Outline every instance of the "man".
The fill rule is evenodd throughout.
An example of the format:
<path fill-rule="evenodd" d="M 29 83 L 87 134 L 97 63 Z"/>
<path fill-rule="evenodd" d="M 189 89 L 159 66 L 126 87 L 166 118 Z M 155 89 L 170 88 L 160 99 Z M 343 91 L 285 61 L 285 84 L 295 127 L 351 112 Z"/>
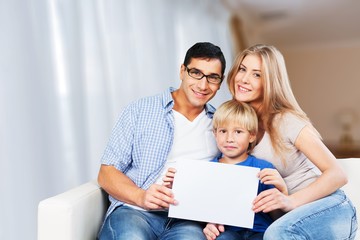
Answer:
<path fill-rule="evenodd" d="M 197 43 L 188 50 L 183 63 L 180 68 L 180 74 L 181 84 L 178 90 L 171 88 L 159 95 L 140 99 L 132 103 L 125 108 L 114 128 L 108 144 L 104 152 L 98 177 L 99 184 L 109 194 L 111 203 L 106 216 L 103 227 L 99 235 L 99 239 L 205 239 L 200 222 L 168 218 L 167 209 L 170 204 L 176 204 L 171 190 L 162 184 L 162 176 L 169 167 L 184 159 L 192 159 L 209 161 L 219 154 L 212 132 L 211 120 L 215 109 L 207 102 L 214 97 L 222 82 L 226 65 L 224 56 L 220 48 L 210 43 L 202 42 Z"/>

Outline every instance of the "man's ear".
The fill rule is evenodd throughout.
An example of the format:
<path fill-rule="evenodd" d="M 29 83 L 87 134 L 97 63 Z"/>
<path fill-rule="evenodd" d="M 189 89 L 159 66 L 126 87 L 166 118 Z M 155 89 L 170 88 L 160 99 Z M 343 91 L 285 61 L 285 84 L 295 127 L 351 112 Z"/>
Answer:
<path fill-rule="evenodd" d="M 183 64 L 181 64 L 180 69 L 179 76 L 181 81 L 182 81 L 184 76 L 183 73 L 184 75 L 186 68 L 185 70 L 185 65 Z"/>
<path fill-rule="evenodd" d="M 213 129 L 213 133 L 216 138 L 216 129 Z"/>

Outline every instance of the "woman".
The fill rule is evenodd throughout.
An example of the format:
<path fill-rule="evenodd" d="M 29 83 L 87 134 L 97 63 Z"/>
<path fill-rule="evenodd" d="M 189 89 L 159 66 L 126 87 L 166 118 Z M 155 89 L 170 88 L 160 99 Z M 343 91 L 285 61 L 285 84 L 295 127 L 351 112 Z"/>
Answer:
<path fill-rule="evenodd" d="M 261 192 L 254 201 L 254 212 L 268 212 L 278 209 L 283 211 L 284 215 L 275 221 L 265 232 L 264 239 L 353 239 L 357 228 L 356 214 L 355 209 L 340 187 L 347 183 L 347 177 L 334 156 L 323 143 L 319 134 L 313 126 L 310 121 L 297 102 L 291 89 L 283 57 L 281 53 L 273 46 L 261 45 L 255 45 L 242 52 L 236 59 L 229 73 L 227 81 L 231 93 L 236 100 L 250 104 L 256 111 L 259 121 L 259 129 L 257 137 L 257 144 L 252 153 L 255 157 L 268 160 L 276 167 L 285 181 L 288 188 L 289 195 L 284 195 L 275 188 Z M 260 171 L 260 179 L 265 179 L 265 171 Z"/>

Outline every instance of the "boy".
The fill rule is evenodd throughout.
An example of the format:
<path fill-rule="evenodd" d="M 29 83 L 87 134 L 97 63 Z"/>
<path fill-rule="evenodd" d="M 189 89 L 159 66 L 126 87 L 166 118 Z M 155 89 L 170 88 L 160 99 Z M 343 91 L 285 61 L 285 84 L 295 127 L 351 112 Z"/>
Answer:
<path fill-rule="evenodd" d="M 213 117 L 213 130 L 219 150 L 222 152 L 222 156 L 211 160 L 214 162 L 247 166 L 256 167 L 262 170 L 259 174 L 260 182 L 258 189 L 258 194 L 263 191 L 275 187 L 285 194 L 287 194 L 287 189 L 285 183 L 278 173 L 274 168 L 272 164 L 264 160 L 258 159 L 249 154 L 256 144 L 256 139 L 258 124 L 256 113 L 252 107 L 244 103 L 237 102 L 236 100 L 231 100 L 222 104 L 216 111 Z M 225 226 L 218 224 L 208 223 L 203 231 L 208 240 L 219 239 L 262 239 L 264 233 L 267 228 L 273 221 L 271 217 L 265 213 L 261 212 L 255 214 L 254 225 L 253 229 L 249 229 L 231 226 Z M 164 184 L 170 184 L 171 180 L 175 173 L 175 169 L 170 169 L 164 179 Z"/>

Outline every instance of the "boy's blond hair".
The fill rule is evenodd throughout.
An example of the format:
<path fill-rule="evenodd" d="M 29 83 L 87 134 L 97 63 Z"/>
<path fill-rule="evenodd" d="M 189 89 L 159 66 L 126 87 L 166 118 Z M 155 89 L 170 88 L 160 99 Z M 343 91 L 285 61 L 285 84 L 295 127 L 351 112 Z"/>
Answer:
<path fill-rule="evenodd" d="M 252 135 L 256 136 L 258 129 L 258 121 L 256 113 L 254 109 L 249 105 L 245 103 L 239 102 L 233 99 L 225 102 L 217 109 L 213 117 L 213 127 L 214 133 L 217 129 L 217 128 L 225 125 L 234 123 L 246 129 Z M 251 143 L 249 143 L 248 152 L 249 152 L 257 145 L 255 140 Z"/>

